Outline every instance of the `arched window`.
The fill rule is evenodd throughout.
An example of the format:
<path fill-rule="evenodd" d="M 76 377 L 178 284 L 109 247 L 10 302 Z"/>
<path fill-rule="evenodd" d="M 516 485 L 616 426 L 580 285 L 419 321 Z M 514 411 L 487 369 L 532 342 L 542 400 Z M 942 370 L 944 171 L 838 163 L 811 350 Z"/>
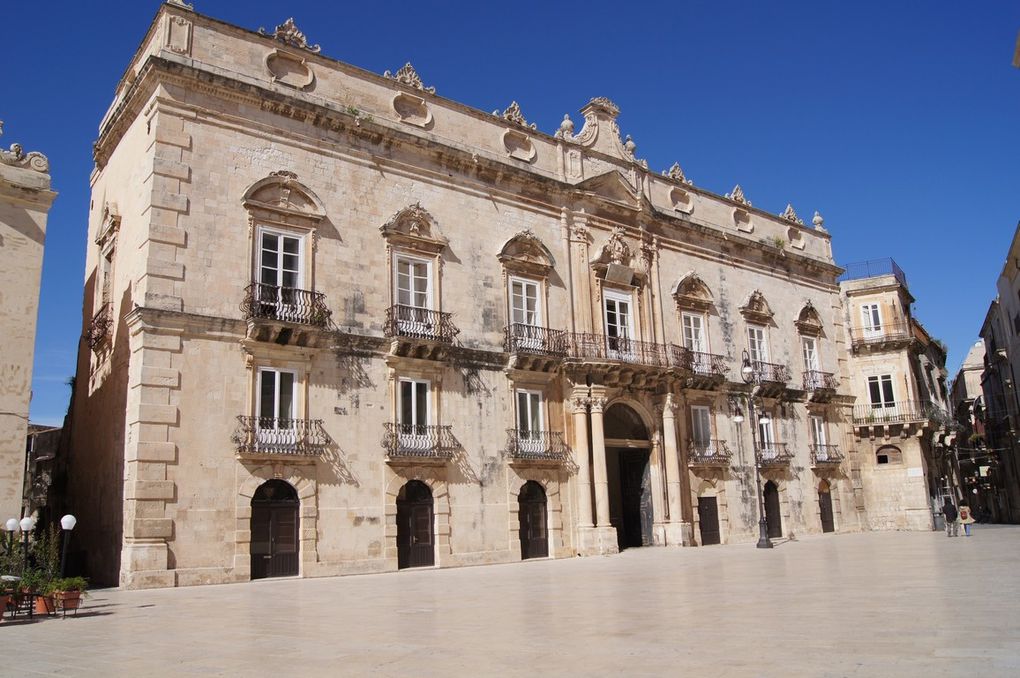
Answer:
<path fill-rule="evenodd" d="M 880 465 L 891 464 L 902 464 L 902 452 L 898 447 L 892 446 L 883 446 L 876 452 L 876 463 Z"/>

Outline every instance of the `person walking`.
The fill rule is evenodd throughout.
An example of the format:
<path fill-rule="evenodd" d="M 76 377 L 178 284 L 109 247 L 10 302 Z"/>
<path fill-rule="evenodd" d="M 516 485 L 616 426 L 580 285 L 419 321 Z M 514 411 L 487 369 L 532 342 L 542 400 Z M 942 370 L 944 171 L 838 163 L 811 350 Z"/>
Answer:
<path fill-rule="evenodd" d="M 970 506 L 962 505 L 959 508 L 959 513 L 960 523 L 964 525 L 965 536 L 971 536 L 971 526 L 975 521 L 969 507 Z"/>
<path fill-rule="evenodd" d="M 947 537 L 953 537 L 958 536 L 958 513 L 956 508 L 950 499 L 946 497 L 943 509 L 943 514 L 945 522 Z"/>

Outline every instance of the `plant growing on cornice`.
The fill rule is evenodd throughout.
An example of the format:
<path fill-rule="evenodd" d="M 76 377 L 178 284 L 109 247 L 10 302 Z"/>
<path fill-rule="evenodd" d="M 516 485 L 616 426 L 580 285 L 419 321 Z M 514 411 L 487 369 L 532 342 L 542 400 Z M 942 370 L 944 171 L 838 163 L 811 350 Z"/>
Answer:
<path fill-rule="evenodd" d="M 786 240 L 778 236 L 774 236 L 769 238 L 765 238 L 761 240 L 762 243 L 781 250 L 785 248 L 786 244 Z"/>

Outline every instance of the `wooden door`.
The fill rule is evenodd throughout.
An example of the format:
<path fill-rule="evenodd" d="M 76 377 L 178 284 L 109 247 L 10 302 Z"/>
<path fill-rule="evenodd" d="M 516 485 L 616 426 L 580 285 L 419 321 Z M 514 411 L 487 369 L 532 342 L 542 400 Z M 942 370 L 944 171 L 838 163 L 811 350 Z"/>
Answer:
<path fill-rule="evenodd" d="M 398 569 L 431 566 L 435 564 L 434 522 L 433 499 L 429 487 L 420 481 L 411 481 L 402 488 L 397 500 L 397 531 Z"/>
<path fill-rule="evenodd" d="M 779 538 L 783 536 L 780 509 L 780 502 L 778 489 L 774 482 L 768 480 L 764 487 L 764 499 L 768 532 L 769 538 Z"/>
<path fill-rule="evenodd" d="M 713 496 L 708 497 L 698 497 L 698 503 L 699 525 L 702 545 L 713 545 L 720 544 L 721 540 L 718 512 L 717 498 Z"/>
<path fill-rule="evenodd" d="M 623 548 L 652 545 L 652 532 L 653 512 L 652 508 L 649 460 L 649 452 L 622 450 L 619 453 L 622 508 L 623 535 L 618 537 L 619 544 Z"/>
<path fill-rule="evenodd" d="M 541 485 L 533 481 L 529 481 L 523 486 L 519 496 L 519 519 L 520 525 L 519 534 L 521 543 L 522 559 L 548 557 L 547 505 L 545 493 Z"/>
<path fill-rule="evenodd" d="M 827 490 L 819 490 L 819 506 L 822 529 L 823 533 L 827 533 L 834 532 L 834 520 L 831 493 Z"/>
<path fill-rule="evenodd" d="M 299 571 L 299 501 L 295 489 L 284 481 L 274 480 L 261 485 L 252 500 L 250 557 L 252 579 L 287 576 L 296 576 Z"/>

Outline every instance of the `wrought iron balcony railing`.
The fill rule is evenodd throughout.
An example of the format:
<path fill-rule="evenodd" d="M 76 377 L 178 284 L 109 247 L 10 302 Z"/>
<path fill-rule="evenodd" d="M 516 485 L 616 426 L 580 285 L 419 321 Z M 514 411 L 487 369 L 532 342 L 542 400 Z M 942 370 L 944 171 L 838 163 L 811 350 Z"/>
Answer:
<path fill-rule="evenodd" d="M 761 466 L 779 466 L 789 464 L 794 456 L 789 452 L 786 443 L 770 443 L 766 444 L 760 443 L 757 446 L 757 458 Z"/>
<path fill-rule="evenodd" d="M 949 419 L 949 415 L 937 405 L 929 402 L 915 401 L 898 401 L 887 405 L 865 404 L 855 405 L 853 418 L 855 425 L 888 424 L 896 424 L 927 421 L 931 420 L 941 423 L 943 418 Z"/>
<path fill-rule="evenodd" d="M 387 338 L 404 337 L 428 340 L 446 344 L 452 344 L 456 336 L 461 331 L 452 323 L 452 314 L 421 308 L 397 304 L 390 307 L 387 311 L 384 333 Z"/>
<path fill-rule="evenodd" d="M 761 361 L 752 361 L 752 367 L 759 380 L 766 383 L 786 384 L 790 381 L 791 377 L 789 368 L 784 365 Z"/>
<path fill-rule="evenodd" d="M 873 327 L 857 327 L 851 328 L 852 345 L 856 347 L 892 342 L 909 341 L 913 336 L 913 330 L 909 323 L 900 321 L 885 322 Z"/>
<path fill-rule="evenodd" d="M 553 356 L 565 356 L 567 352 L 567 337 L 564 331 L 528 325 L 523 323 L 514 323 L 505 327 L 505 348 L 508 353 L 523 353 Z"/>
<path fill-rule="evenodd" d="M 428 425 L 424 426 L 389 423 L 384 424 L 385 431 L 381 444 L 391 459 L 404 458 L 445 460 L 452 458 L 456 445 L 451 426 Z"/>
<path fill-rule="evenodd" d="M 584 360 L 609 360 L 663 368 L 683 368 L 689 364 L 688 352 L 685 348 L 672 344 L 664 344 L 640 341 L 627 338 L 585 333 L 573 333 L 569 335 L 568 357 Z"/>
<path fill-rule="evenodd" d="M 726 442 L 721 440 L 697 441 L 691 440 L 688 444 L 688 465 L 693 466 L 725 466 L 729 464 L 731 457 L 731 452 Z"/>
<path fill-rule="evenodd" d="M 892 258 L 884 258 L 846 264 L 844 273 L 837 278 L 838 282 L 890 275 L 894 276 L 899 283 L 907 288 L 907 280 L 905 274 Z"/>
<path fill-rule="evenodd" d="M 332 313 L 326 304 L 324 293 L 294 288 L 277 286 L 254 282 L 246 288 L 241 308 L 246 320 L 255 318 L 322 327 L 328 327 Z"/>
<path fill-rule="evenodd" d="M 564 441 L 562 433 L 552 431 L 507 429 L 507 454 L 511 459 L 519 461 L 532 461 L 563 462 L 569 458 L 569 449 Z"/>
<path fill-rule="evenodd" d="M 687 355 L 689 358 L 688 368 L 696 375 L 709 377 L 721 376 L 725 375 L 727 368 L 726 357 L 721 355 L 687 350 Z"/>
<path fill-rule="evenodd" d="M 110 329 L 113 323 L 112 306 L 110 303 L 104 303 L 92 318 L 85 332 L 85 339 L 91 350 L 94 350 L 108 338 Z"/>
<path fill-rule="evenodd" d="M 811 460 L 814 465 L 839 465 L 844 459 L 844 458 L 837 445 L 831 444 L 813 444 L 811 447 Z"/>
<path fill-rule="evenodd" d="M 836 390 L 839 385 L 839 380 L 834 374 L 815 370 L 809 370 L 804 372 L 803 377 L 803 386 L 805 391 L 828 390 Z"/>
<path fill-rule="evenodd" d="M 233 441 L 239 454 L 266 454 L 304 456 L 321 454 L 329 442 L 329 435 L 324 431 L 322 420 L 300 419 L 285 419 L 265 417 L 238 416 L 238 426 L 233 436 Z"/>

